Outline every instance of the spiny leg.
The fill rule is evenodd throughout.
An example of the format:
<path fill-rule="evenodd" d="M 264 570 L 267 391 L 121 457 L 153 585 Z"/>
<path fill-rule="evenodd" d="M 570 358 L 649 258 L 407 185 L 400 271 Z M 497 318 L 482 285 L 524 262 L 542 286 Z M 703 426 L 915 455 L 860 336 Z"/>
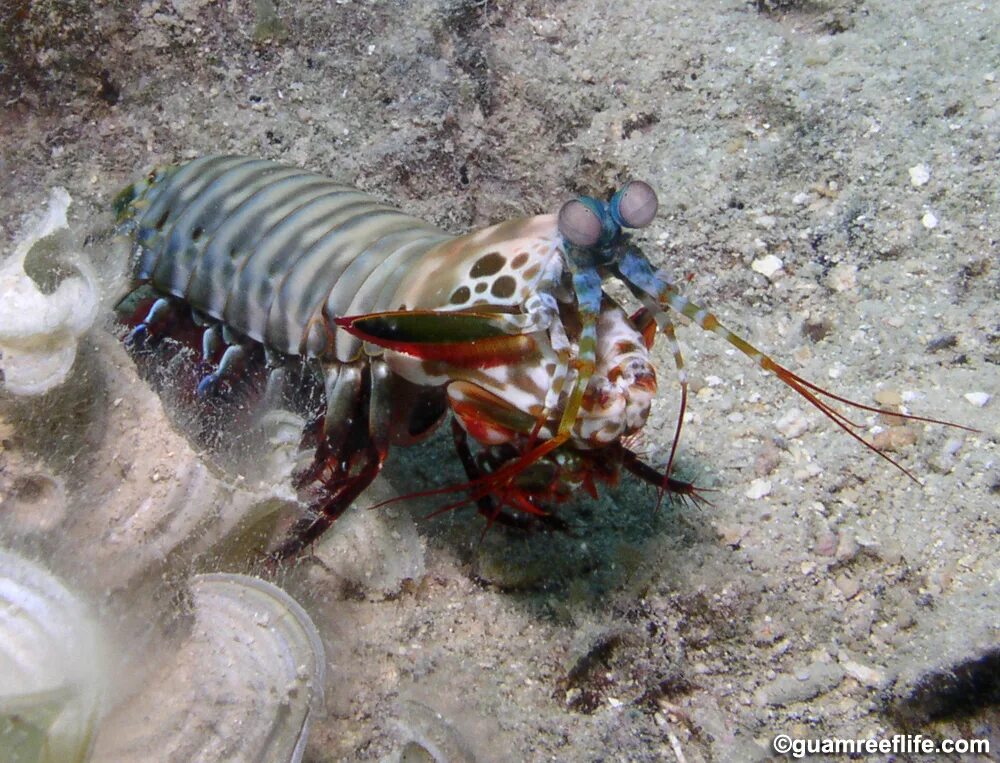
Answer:
<path fill-rule="evenodd" d="M 451 430 L 454 444 L 458 455 L 470 484 L 475 484 L 480 481 L 483 475 L 471 451 L 468 440 L 468 435 L 457 418 L 451 418 Z M 487 518 L 488 524 L 492 524 L 499 511 L 491 497 L 487 493 L 475 496 L 478 512 Z"/>
<path fill-rule="evenodd" d="M 622 464 L 628 471 L 663 492 L 678 496 L 682 500 L 689 500 L 696 504 L 711 504 L 702 494 L 708 489 L 697 487 L 692 483 L 670 477 L 668 472 L 662 473 L 642 461 L 637 454 L 627 448 L 623 448 L 623 457 Z"/>

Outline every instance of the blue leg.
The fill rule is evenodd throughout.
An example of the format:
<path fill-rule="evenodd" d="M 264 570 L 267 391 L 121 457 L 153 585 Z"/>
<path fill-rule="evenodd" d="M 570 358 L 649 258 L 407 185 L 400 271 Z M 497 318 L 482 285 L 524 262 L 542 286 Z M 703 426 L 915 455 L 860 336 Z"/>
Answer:
<path fill-rule="evenodd" d="M 204 331 L 202 339 L 202 361 L 209 364 L 215 356 L 222 343 L 221 331 L 217 325 L 212 325 Z"/>
<path fill-rule="evenodd" d="M 202 378 L 197 387 L 197 393 L 200 397 L 204 397 L 214 392 L 222 378 L 242 362 L 247 352 L 239 345 L 231 345 L 225 352 L 216 370 Z"/>
<path fill-rule="evenodd" d="M 171 313 L 172 309 L 171 305 L 168 299 L 164 298 L 159 298 L 153 304 L 143 321 L 134 327 L 124 340 L 127 347 L 134 347 L 147 341 L 150 336 L 150 327 L 166 318 Z"/>

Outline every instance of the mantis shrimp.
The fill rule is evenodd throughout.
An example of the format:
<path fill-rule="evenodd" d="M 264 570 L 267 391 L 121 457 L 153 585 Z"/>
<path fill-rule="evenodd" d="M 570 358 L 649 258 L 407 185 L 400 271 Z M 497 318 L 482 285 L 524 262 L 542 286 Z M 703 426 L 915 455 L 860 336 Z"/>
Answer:
<path fill-rule="evenodd" d="M 687 400 L 688 381 L 671 314 L 678 314 L 720 337 L 793 390 L 851 436 L 915 480 L 913 473 L 863 439 L 854 424 L 833 403 L 918 421 L 948 423 L 885 411 L 841 397 L 799 376 L 721 324 L 714 315 L 686 298 L 665 272 L 654 267 L 629 232 L 650 225 L 659 207 L 654 190 L 642 181 L 629 181 L 607 201 L 585 196 L 567 202 L 558 213 L 511 220 L 457 238 L 354 189 L 292 166 L 242 157 L 212 156 L 154 170 L 118 195 L 115 206 L 121 230 L 133 235 L 133 288 L 118 308 L 130 327 L 125 344 L 139 354 L 166 336 L 200 336 L 201 373 L 195 395 L 209 397 L 253 374 L 264 375 L 265 399 L 286 400 L 302 384 L 318 389 L 304 440 L 316 447 L 310 464 L 296 474 L 296 485 L 307 497 L 312 511 L 276 550 L 277 557 L 292 557 L 321 535 L 377 476 L 392 446 L 419 442 L 451 411 L 456 447 L 470 481 L 463 488 L 489 519 L 516 523 L 521 517 L 558 524 L 546 506 L 568 499 L 580 486 L 595 495 L 598 482 L 616 483 L 623 468 L 664 491 L 701 501 L 697 487 L 671 476 Z M 669 457 L 662 472 L 645 463 L 627 444 L 646 424 L 658 382 L 649 351 L 657 335 L 663 335 L 673 356 L 680 388 L 680 409 Z M 602 287 L 610 279 L 623 284 L 642 306 L 631 317 Z"/>

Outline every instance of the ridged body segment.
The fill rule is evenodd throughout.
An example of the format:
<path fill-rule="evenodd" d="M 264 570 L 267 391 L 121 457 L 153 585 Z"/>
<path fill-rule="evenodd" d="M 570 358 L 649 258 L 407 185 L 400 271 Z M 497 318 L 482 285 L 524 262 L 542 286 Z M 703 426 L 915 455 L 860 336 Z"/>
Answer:
<path fill-rule="evenodd" d="M 332 358 L 334 351 L 332 318 L 349 312 L 366 313 L 386 309 L 394 293 L 384 287 L 393 274 L 411 268 L 414 261 L 450 236 L 426 222 L 396 210 L 363 193 L 308 171 L 266 161 L 235 157 L 205 157 L 166 171 L 145 189 L 137 219 L 136 278 L 180 299 L 266 346 L 291 355 L 308 354 Z M 346 361 L 357 354 L 361 344 L 338 329 L 337 360 Z M 320 341 L 307 341 L 313 324 L 321 325 Z"/>

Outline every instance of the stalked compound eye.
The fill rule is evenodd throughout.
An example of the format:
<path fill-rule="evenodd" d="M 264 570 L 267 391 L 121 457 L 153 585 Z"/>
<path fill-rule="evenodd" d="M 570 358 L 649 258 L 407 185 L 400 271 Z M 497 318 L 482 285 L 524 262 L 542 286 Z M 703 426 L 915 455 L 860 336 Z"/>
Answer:
<path fill-rule="evenodd" d="M 631 228 L 641 228 L 646 226 L 655 218 L 658 207 L 658 202 L 655 191 L 650 185 L 642 181 L 633 180 L 627 182 L 613 197 L 609 206 L 612 217 L 620 226 Z"/>
<path fill-rule="evenodd" d="M 597 201 L 584 197 L 566 202 L 562 207 L 558 216 L 558 230 L 569 243 L 575 246 L 586 248 L 594 247 L 601 239 L 604 226 L 601 216 L 595 208 Z M 592 202 L 594 206 L 586 202 Z"/>

